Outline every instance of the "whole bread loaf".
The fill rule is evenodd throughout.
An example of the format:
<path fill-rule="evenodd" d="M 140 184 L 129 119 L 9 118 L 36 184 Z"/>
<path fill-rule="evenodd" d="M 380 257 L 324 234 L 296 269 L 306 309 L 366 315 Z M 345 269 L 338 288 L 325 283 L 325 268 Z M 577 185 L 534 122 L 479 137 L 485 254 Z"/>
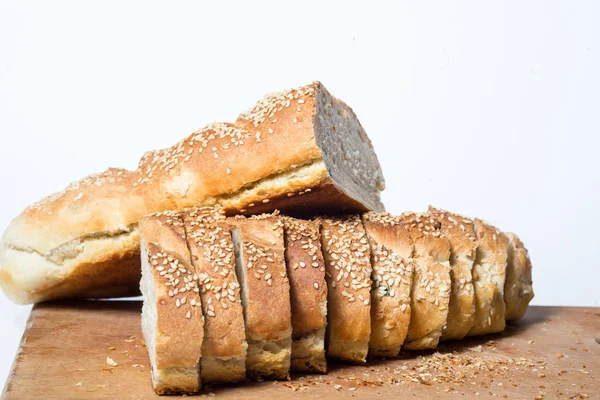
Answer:
<path fill-rule="evenodd" d="M 229 214 L 254 214 L 279 209 L 293 214 L 302 213 L 384 210 L 378 194 L 384 187 L 384 179 L 372 145 L 353 111 L 343 102 L 335 98 L 318 81 L 306 86 L 267 96 L 233 123 L 215 123 L 197 131 L 170 148 L 145 153 L 136 171 L 113 169 L 81 180 L 29 207 L 11 222 L 0 243 L 0 284 L 9 298 L 18 303 L 29 303 L 67 297 L 117 297 L 137 294 L 140 273 L 138 221 L 147 214 L 201 205 L 220 206 Z"/>

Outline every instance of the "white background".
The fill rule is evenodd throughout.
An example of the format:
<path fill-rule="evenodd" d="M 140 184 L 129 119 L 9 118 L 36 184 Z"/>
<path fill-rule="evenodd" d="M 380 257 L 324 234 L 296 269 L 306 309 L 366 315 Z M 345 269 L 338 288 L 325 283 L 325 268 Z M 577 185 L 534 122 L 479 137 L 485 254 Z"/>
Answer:
<path fill-rule="evenodd" d="M 430 204 L 488 220 L 504 230 L 516 231 L 528 246 L 534 265 L 535 304 L 600 306 L 598 283 L 600 276 L 600 161 L 600 3 L 592 1 L 422 2 L 403 3 L 295 2 L 284 5 L 258 3 L 209 5 L 198 2 L 165 2 L 160 5 L 143 2 L 0 2 L 0 232 L 27 205 L 77 179 L 110 166 L 133 168 L 144 151 L 171 145 L 195 129 L 213 121 L 232 120 L 265 93 L 319 80 L 353 107 L 371 137 L 382 164 L 388 187 L 382 196 L 389 211 L 423 210 Z M 0 384 L 7 375 L 30 308 L 14 305 L 0 294 Z"/>

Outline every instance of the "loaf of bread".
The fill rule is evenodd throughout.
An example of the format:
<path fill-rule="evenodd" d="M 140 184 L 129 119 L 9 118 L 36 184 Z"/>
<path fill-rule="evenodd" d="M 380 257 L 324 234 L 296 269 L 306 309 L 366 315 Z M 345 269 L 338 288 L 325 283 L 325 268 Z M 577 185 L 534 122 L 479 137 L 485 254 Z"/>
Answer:
<path fill-rule="evenodd" d="M 290 370 L 292 337 L 290 294 L 290 287 L 287 275 L 284 252 L 283 224 L 280 218 L 274 215 L 267 214 L 248 218 L 230 218 L 229 223 L 232 227 L 232 234 L 236 258 L 236 272 L 241 285 L 241 292 L 248 346 L 246 361 L 246 376 L 251 379 L 265 378 L 288 379 Z"/>
<path fill-rule="evenodd" d="M 450 256 L 450 244 L 440 229 L 442 225 L 432 217 L 426 214 L 412 213 L 403 213 L 400 218 L 403 225 L 409 232 L 413 245 L 413 257 L 415 265 L 415 271 L 411 295 L 411 319 L 404 348 L 408 350 L 422 350 L 436 348 L 447 321 L 451 284 L 449 260 Z"/>
<path fill-rule="evenodd" d="M 500 332 L 505 329 L 505 317 L 504 286 L 506 278 L 506 271 L 509 241 L 506 235 L 493 226 L 480 219 L 475 218 L 474 223 L 474 228 L 479 245 L 477 251 L 473 269 L 473 277 L 476 306 L 473 326 L 468 335 L 479 335 Z"/>
<path fill-rule="evenodd" d="M 245 364 L 247 347 L 243 311 L 240 294 L 240 287 L 235 270 L 234 247 L 228 225 L 224 224 L 225 216 L 219 209 L 205 207 L 188 209 L 182 212 L 192 264 L 198 277 L 204 322 L 204 338 L 202 343 L 201 374 L 204 384 L 243 381 L 246 376 Z"/>
<path fill-rule="evenodd" d="M 364 362 L 367 357 L 397 357 L 401 348 L 408 350 L 434 349 L 440 339 L 457 339 L 469 335 L 497 332 L 505 326 L 498 317 L 517 318 L 523 315 L 532 296 L 530 263 L 526 249 L 516 235 L 503 233 L 487 223 L 430 207 L 427 214 L 405 213 L 398 217 L 379 212 L 305 220 L 274 214 L 227 218 L 221 209 L 204 207 L 155 214 L 142 219 L 139 224 L 142 241 L 143 328 L 153 369 L 153 384 L 158 393 L 192 393 L 199 389 L 201 383 L 215 383 L 264 378 L 285 379 L 292 371 L 325 373 L 328 366 L 324 355 L 356 363 Z M 500 281 L 505 274 L 507 287 Z"/>
<path fill-rule="evenodd" d="M 473 326 L 475 313 L 475 302 L 472 278 L 473 265 L 478 245 L 474 228 L 473 221 L 465 217 L 442 210 L 430 207 L 428 213 L 441 224 L 441 231 L 448 240 L 451 248 L 450 267 L 451 286 L 447 322 L 442 332 L 441 340 L 461 339 L 467 335 Z"/>
<path fill-rule="evenodd" d="M 413 280 L 413 266 L 411 256 L 412 242 L 409 234 L 398 218 L 386 213 L 370 212 L 363 215 L 363 223 L 368 236 L 371 250 L 372 276 L 373 284 L 371 298 L 372 302 L 371 311 L 371 335 L 369 345 L 369 355 L 375 357 L 397 357 L 407 335 L 411 313 L 411 291 Z"/>
<path fill-rule="evenodd" d="M 506 273 L 506 280 L 504 290 L 504 299 L 506 307 L 506 312 L 505 317 L 507 321 L 517 320 L 523 317 L 527 309 L 529 302 L 533 299 L 534 295 L 532 284 L 532 266 L 528 252 L 521 241 L 515 233 L 505 233 L 509 240 L 508 255 Z"/>
<path fill-rule="evenodd" d="M 146 217 L 140 221 L 142 278 L 140 284 L 144 299 L 142 314 L 142 329 L 152 368 L 152 381 L 155 391 L 160 394 L 197 393 L 201 388 L 200 361 L 203 338 L 203 318 L 199 293 L 198 276 L 190 262 L 190 257 L 186 242 L 186 236 L 183 221 L 178 213 L 166 212 Z"/>
<path fill-rule="evenodd" d="M 293 371 L 325 373 L 327 369 L 325 354 L 325 333 L 327 321 L 327 288 L 325 278 L 325 264 L 321 248 L 319 228 L 318 222 L 286 217 L 282 217 L 285 239 L 285 258 L 290 286 L 290 293 L 292 320 L 292 334 L 291 367 Z"/>
<path fill-rule="evenodd" d="M 112 297 L 139 294 L 140 267 L 138 221 L 149 213 L 203 205 L 220 206 L 229 214 L 253 214 L 280 209 L 291 213 L 342 212 L 358 212 L 383 209 L 378 194 L 384 187 L 384 179 L 372 145 L 354 113 L 346 104 L 332 96 L 318 81 L 303 87 L 267 96 L 233 123 L 215 123 L 197 131 L 170 148 L 146 153 L 135 171 L 113 169 L 81 180 L 29 207 L 11 222 L 0 243 L 0 285 L 10 299 L 21 304 L 68 297 Z"/>
<path fill-rule="evenodd" d="M 321 236 L 323 253 L 325 257 L 328 292 L 327 302 L 328 306 L 327 352 L 328 356 L 352 362 L 360 363 L 365 362 L 368 353 L 371 330 L 371 265 L 369 243 L 359 215 L 352 215 L 343 217 L 321 219 Z"/>

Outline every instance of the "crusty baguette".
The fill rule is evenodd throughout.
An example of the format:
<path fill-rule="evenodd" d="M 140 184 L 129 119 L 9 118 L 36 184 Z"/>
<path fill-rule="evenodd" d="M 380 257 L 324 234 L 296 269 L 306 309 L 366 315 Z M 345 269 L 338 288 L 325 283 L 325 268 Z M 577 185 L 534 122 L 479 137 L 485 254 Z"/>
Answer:
<path fill-rule="evenodd" d="M 142 328 L 152 367 L 152 381 L 154 389 L 158 394 L 193 393 L 198 392 L 201 386 L 200 365 L 204 320 L 202 315 L 197 276 L 190 262 L 190 256 L 186 242 L 185 231 L 181 217 L 178 213 L 167 212 L 146 217 L 140 221 L 142 269 L 141 291 L 144 297 L 142 313 Z"/>
<path fill-rule="evenodd" d="M 327 356 L 358 363 L 365 362 L 369 348 L 369 341 L 371 333 L 371 278 L 370 250 L 367 237 L 359 216 L 355 215 L 350 215 L 345 217 L 325 218 L 320 219 L 322 247 L 326 265 L 326 277 L 328 285 L 328 307 Z"/>
<path fill-rule="evenodd" d="M 241 285 L 241 292 L 248 346 L 246 361 L 247 376 L 251 379 L 264 378 L 285 379 L 289 378 L 292 338 L 290 288 L 286 270 L 284 251 L 283 224 L 279 217 L 267 214 L 246 218 L 230 218 L 236 258 L 236 272 Z"/>
<path fill-rule="evenodd" d="M 505 319 L 508 321 L 520 319 L 526 312 L 529 302 L 533 299 L 534 295 L 532 284 L 532 265 L 528 253 L 521 240 L 513 233 L 506 233 L 509 240 L 508 256 L 506 274 L 506 279 L 504 291 L 504 299 L 506 307 Z"/>
<path fill-rule="evenodd" d="M 411 319 L 404 349 L 415 350 L 433 349 L 438 345 L 443 329 L 447 321 L 449 300 L 451 285 L 449 261 L 450 253 L 450 245 L 447 239 L 440 230 L 440 224 L 427 214 L 411 213 L 403 213 L 400 217 L 401 222 L 410 235 L 413 243 L 413 257 L 415 265 L 415 270 L 411 295 Z"/>
<path fill-rule="evenodd" d="M 205 205 L 220 205 L 230 214 L 241 213 L 252 214 L 280 209 L 296 213 L 311 213 L 329 210 L 355 212 L 384 209 L 378 197 L 384 186 L 382 172 L 370 142 L 356 116 L 348 106 L 335 98 L 319 82 L 268 96 L 238 118 L 235 124 L 215 123 L 197 131 L 170 148 L 145 153 L 136 171 L 113 169 L 82 180 L 28 208 L 11 222 L 0 243 L 0 284 L 9 298 L 18 303 L 29 303 L 68 297 L 111 297 L 137 294 L 140 276 L 138 220 L 149 213 Z"/>
<path fill-rule="evenodd" d="M 476 306 L 474 324 L 468 335 L 479 335 L 500 332 L 505 329 L 505 316 L 504 287 L 505 283 L 509 241 L 507 236 L 496 228 L 480 219 L 475 218 L 474 227 L 479 244 L 473 269 L 473 277 Z"/>
<path fill-rule="evenodd" d="M 241 381 L 245 379 L 245 364 L 247 345 L 245 337 L 245 327 L 238 280 L 235 271 L 235 260 L 233 244 L 229 227 L 224 224 L 225 216 L 219 209 L 204 207 L 188 209 L 182 212 L 192 263 L 199 278 L 201 300 L 204 319 L 204 338 L 202 346 L 201 371 L 202 380 L 205 384 Z"/>
<path fill-rule="evenodd" d="M 321 248 L 319 228 L 318 222 L 287 217 L 282 217 L 285 237 L 285 254 L 288 276 L 290 283 L 290 292 L 292 319 L 293 339 L 291 354 L 291 367 L 293 371 L 326 373 L 327 369 L 325 354 L 325 333 L 327 321 L 327 288 L 325 280 L 325 264 Z"/>
<path fill-rule="evenodd" d="M 428 213 L 436 219 L 441 225 L 441 230 L 448 239 L 451 247 L 450 268 L 450 273 L 452 284 L 449 301 L 447 323 L 442 333 L 442 340 L 461 339 L 467 335 L 474 323 L 475 309 L 475 302 L 472 275 L 473 265 L 478 244 L 474 230 L 473 221 L 467 218 L 447 211 L 429 207 Z"/>
<path fill-rule="evenodd" d="M 401 347 L 405 340 L 410 322 L 411 308 L 411 291 L 413 276 L 413 264 L 410 257 L 412 242 L 409 234 L 398 218 L 386 213 L 370 212 L 363 215 L 363 224 L 369 238 L 371 252 L 373 289 L 371 297 L 372 301 L 371 316 L 371 335 L 369 345 L 369 355 L 377 357 L 394 357 L 398 355 Z M 401 255 L 408 254 L 407 258 Z"/>

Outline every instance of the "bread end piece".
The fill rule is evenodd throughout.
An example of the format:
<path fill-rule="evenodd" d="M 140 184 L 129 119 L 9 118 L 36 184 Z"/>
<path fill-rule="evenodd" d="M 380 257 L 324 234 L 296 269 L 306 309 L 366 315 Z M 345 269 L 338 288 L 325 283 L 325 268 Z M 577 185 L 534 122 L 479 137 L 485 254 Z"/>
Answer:
<path fill-rule="evenodd" d="M 515 233 L 506 233 L 509 240 L 508 256 L 504 294 L 504 298 L 506 306 L 506 312 L 505 317 L 507 321 L 518 320 L 524 316 L 528 307 L 529 302 L 533 299 L 534 295 L 532 280 L 532 266 L 528 252 L 523 243 Z"/>

